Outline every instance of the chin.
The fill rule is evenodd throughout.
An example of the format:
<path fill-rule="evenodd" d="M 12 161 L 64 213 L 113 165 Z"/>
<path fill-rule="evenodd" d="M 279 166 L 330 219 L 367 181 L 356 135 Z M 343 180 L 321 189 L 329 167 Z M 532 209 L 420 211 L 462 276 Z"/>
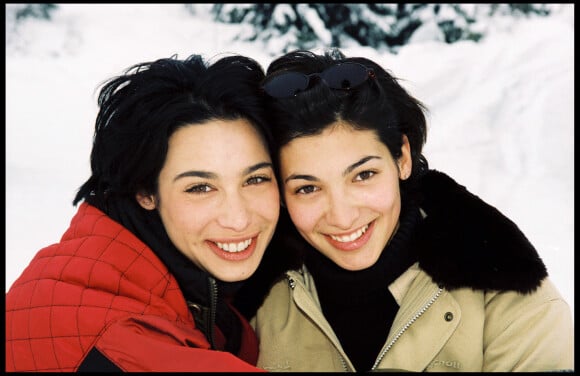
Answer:
<path fill-rule="evenodd" d="M 226 274 L 215 274 L 214 276 L 221 281 L 226 282 L 237 282 L 245 280 L 249 278 L 252 274 L 252 273 L 247 272 L 249 273 L 238 273 L 234 274 L 230 273 Z"/>
<path fill-rule="evenodd" d="M 369 268 L 374 265 L 378 261 L 378 257 L 371 260 L 366 259 L 362 260 L 349 260 L 344 258 L 337 260 L 333 260 L 337 265 L 343 269 L 350 271 L 358 271 L 363 270 Z"/>
<path fill-rule="evenodd" d="M 364 263 L 341 262 L 337 262 L 333 260 L 335 264 L 342 268 L 342 269 L 350 271 L 357 271 L 365 269 L 371 266 L 370 264 Z"/>
<path fill-rule="evenodd" d="M 256 268 L 252 268 L 241 270 L 230 270 L 226 273 L 218 273 L 214 274 L 215 278 L 216 278 L 224 282 L 236 282 L 243 281 L 247 279 L 256 271 L 257 267 Z"/>

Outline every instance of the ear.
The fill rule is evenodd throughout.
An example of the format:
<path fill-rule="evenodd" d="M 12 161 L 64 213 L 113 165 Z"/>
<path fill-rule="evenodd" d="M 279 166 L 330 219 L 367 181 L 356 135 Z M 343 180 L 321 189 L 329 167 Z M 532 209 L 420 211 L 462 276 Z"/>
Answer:
<path fill-rule="evenodd" d="M 155 196 L 150 194 L 146 194 L 143 192 L 138 192 L 136 195 L 136 199 L 138 202 L 144 209 L 149 210 L 154 210 L 156 207 L 156 203 Z"/>
<path fill-rule="evenodd" d="M 401 180 L 407 180 L 411 174 L 412 170 L 412 165 L 411 150 L 409 141 L 407 136 L 403 134 L 402 138 L 401 155 L 397 161 L 398 166 L 399 170 L 399 175 Z"/>

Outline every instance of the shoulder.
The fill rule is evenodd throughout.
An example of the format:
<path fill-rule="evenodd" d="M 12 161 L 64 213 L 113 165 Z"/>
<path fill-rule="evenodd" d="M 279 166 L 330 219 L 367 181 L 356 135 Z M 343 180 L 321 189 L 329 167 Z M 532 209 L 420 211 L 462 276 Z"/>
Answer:
<path fill-rule="evenodd" d="M 485 305 L 487 311 L 498 316 L 509 317 L 520 317 L 523 315 L 531 315 L 535 311 L 545 316 L 556 313 L 556 317 L 565 317 L 570 314 L 570 308 L 558 290 L 549 278 L 545 278 L 537 289 L 532 292 L 526 293 L 521 293 L 514 291 L 490 291 L 485 293 Z"/>
<path fill-rule="evenodd" d="M 524 294 L 512 291 L 496 292 L 485 293 L 485 308 L 484 345 L 489 369 L 511 369 L 516 371 L 560 370 L 573 369 L 574 359 L 573 351 L 574 347 L 574 326 L 570 308 L 561 296 L 550 280 L 546 278 L 534 292 Z"/>
<path fill-rule="evenodd" d="M 12 287 L 23 293 L 39 282 L 51 287 L 55 280 L 63 282 L 57 286 L 67 285 L 75 291 L 95 290 L 96 296 L 112 296 L 125 295 L 141 299 L 142 302 L 151 302 L 152 296 L 164 296 L 168 300 L 167 291 L 179 291 L 176 281 L 152 250 L 129 231 L 97 209 L 87 204 L 82 204 L 60 242 L 47 247 L 39 251 L 26 269 Z M 55 293 L 69 294 L 73 292 L 63 288 L 58 290 L 53 286 Z"/>
<path fill-rule="evenodd" d="M 268 326 L 277 325 L 277 323 L 282 323 L 287 322 L 297 308 L 295 300 L 295 294 L 297 289 L 299 295 L 308 295 L 312 296 L 314 287 L 312 279 L 305 266 L 298 270 L 291 270 L 286 272 L 283 278 L 278 281 L 272 286 L 262 304 L 257 311 L 255 316 L 252 318 L 251 323 L 254 328 L 258 328 L 262 326 Z"/>
<path fill-rule="evenodd" d="M 431 169 L 420 182 L 421 207 L 426 214 L 416 237 L 419 265 L 432 277 L 435 282 L 448 289 L 452 289 L 465 287 L 486 290 L 510 290 L 529 293 L 539 287 L 542 281 L 547 275 L 547 270 L 537 251 L 517 225 L 498 210 L 475 195 L 443 173 Z"/>
<path fill-rule="evenodd" d="M 276 318 L 280 317 L 278 315 L 284 311 L 288 312 L 289 306 L 292 302 L 292 285 L 296 276 L 292 277 L 287 273 L 284 278 L 281 279 L 274 284 L 268 292 L 262 304 L 258 309 L 256 315 L 252 321 L 253 322 L 262 318 L 265 318 L 266 320 L 274 314 Z"/>

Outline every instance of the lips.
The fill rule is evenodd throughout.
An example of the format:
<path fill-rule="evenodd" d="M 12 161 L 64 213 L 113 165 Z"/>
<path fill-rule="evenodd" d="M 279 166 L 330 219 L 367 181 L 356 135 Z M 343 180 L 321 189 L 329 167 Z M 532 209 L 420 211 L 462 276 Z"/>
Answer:
<path fill-rule="evenodd" d="M 213 252 L 219 257 L 228 261 L 241 261 L 250 257 L 256 248 L 258 235 L 246 239 L 226 240 L 216 241 L 218 240 L 206 240 L 206 243 Z"/>
<path fill-rule="evenodd" d="M 356 230 L 346 234 L 336 235 L 329 235 L 325 234 L 324 237 L 333 247 L 342 251 L 353 251 L 359 249 L 365 245 L 369 240 L 373 232 L 374 228 L 375 221 L 374 221 Z"/>

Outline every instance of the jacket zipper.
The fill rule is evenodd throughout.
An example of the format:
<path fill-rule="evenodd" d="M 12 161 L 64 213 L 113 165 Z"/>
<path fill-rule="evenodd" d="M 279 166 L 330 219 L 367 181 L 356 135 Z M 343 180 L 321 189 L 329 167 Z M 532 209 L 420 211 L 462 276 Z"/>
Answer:
<path fill-rule="evenodd" d="M 340 353 L 340 352 L 337 351 L 339 356 L 339 358 L 342 364 L 343 368 L 345 372 L 349 372 L 349 367 L 347 365 L 345 360 Z"/>
<path fill-rule="evenodd" d="M 207 307 L 200 304 L 189 301 L 186 302 L 193 316 L 196 326 L 205 334 L 212 349 L 215 349 L 215 339 L 214 328 L 216 319 L 217 311 L 218 290 L 217 283 L 213 277 L 208 277 L 209 306 Z"/>
<path fill-rule="evenodd" d="M 437 300 L 443 290 L 444 289 L 440 288 L 438 290 L 422 309 L 417 312 L 407 323 L 397 334 L 380 354 L 373 366 L 370 370 L 375 370 L 386 354 L 390 350 L 394 344 L 401 336 L 419 317 L 423 315 L 426 310 Z"/>
<path fill-rule="evenodd" d="M 213 277 L 208 277 L 209 281 L 210 296 L 209 317 L 207 330 L 208 336 L 209 341 L 212 349 L 215 349 L 214 329 L 216 318 L 218 292 L 217 283 Z"/>

